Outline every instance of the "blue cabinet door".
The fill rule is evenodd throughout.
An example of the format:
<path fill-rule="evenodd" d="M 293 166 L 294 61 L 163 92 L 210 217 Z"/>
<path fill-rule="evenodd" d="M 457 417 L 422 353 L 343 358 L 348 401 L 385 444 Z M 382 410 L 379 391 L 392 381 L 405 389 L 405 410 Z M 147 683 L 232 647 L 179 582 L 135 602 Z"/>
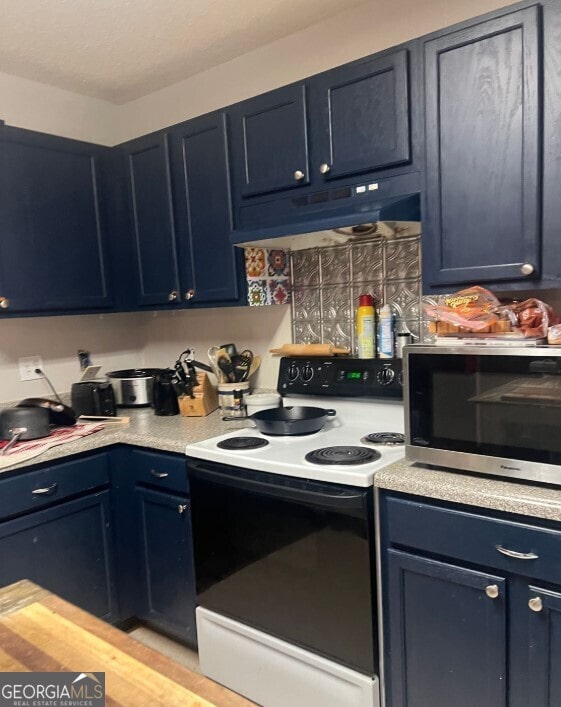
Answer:
<path fill-rule="evenodd" d="M 82 608 L 108 621 L 119 620 L 116 603 L 109 501 L 109 491 L 103 491 L 70 501 L 8 521 L 0 523 L 0 587 L 25 578 L 31 580 Z"/>
<path fill-rule="evenodd" d="M 386 625 L 389 642 L 386 647 L 388 704 L 392 707 L 430 707 L 449 705 L 456 707 L 500 707 L 506 705 L 506 629 L 505 580 L 501 577 L 393 550 L 387 550 L 388 585 Z"/>
<path fill-rule="evenodd" d="M 185 265 L 183 269 L 182 290 L 184 300 L 195 305 L 199 303 L 236 301 L 244 288 L 239 286 L 243 252 L 233 247 L 229 239 L 232 228 L 232 216 L 226 118 L 225 113 L 215 113 L 191 120 L 176 127 L 172 132 L 172 146 L 173 176 L 179 240 L 183 251 Z"/>
<path fill-rule="evenodd" d="M 0 130 L 0 297 L 8 299 L 6 312 L 39 312 L 107 308 L 112 302 L 106 268 L 106 221 L 102 161 L 107 149 L 99 146 L 3 125 Z"/>
<path fill-rule="evenodd" d="M 159 132 L 132 141 L 120 147 L 124 154 L 126 178 L 128 185 L 130 221 L 133 241 L 134 265 L 137 275 L 135 305 L 179 304 L 180 300 L 179 262 L 178 258 L 171 178 L 168 136 L 167 132 Z"/>
<path fill-rule="evenodd" d="M 561 593 L 530 585 L 528 589 L 527 604 L 519 609 L 517 618 L 529 627 L 528 646 L 529 654 L 527 679 L 526 684 L 529 691 L 529 703 L 534 707 L 556 707 L 561 704 L 561 673 L 559 669 L 561 662 Z"/>
<path fill-rule="evenodd" d="M 231 120 L 233 160 L 235 170 L 236 190 L 240 196 L 252 196 L 302 186 L 309 183 L 309 164 L 306 89 L 303 83 L 284 87 L 233 106 L 228 112 Z"/>
<path fill-rule="evenodd" d="M 424 44 L 425 82 L 426 167 L 423 224 L 423 274 L 427 288 L 459 285 L 474 282 L 515 281 L 540 277 L 540 226 L 540 112 L 541 61 L 540 30 L 540 8 L 533 6 L 441 34 Z"/>
<path fill-rule="evenodd" d="M 138 533 L 140 545 L 141 583 L 138 616 L 143 619 L 191 644 L 196 643 L 194 571 L 189 501 L 185 496 L 166 493 L 138 486 L 136 492 L 138 504 Z"/>
<path fill-rule="evenodd" d="M 313 153 L 317 162 L 312 165 L 314 181 L 370 172 L 409 162 L 411 158 L 410 133 L 410 111 L 408 65 L 408 49 L 392 52 L 333 70 L 312 79 L 310 83 L 313 111 L 312 133 Z"/>

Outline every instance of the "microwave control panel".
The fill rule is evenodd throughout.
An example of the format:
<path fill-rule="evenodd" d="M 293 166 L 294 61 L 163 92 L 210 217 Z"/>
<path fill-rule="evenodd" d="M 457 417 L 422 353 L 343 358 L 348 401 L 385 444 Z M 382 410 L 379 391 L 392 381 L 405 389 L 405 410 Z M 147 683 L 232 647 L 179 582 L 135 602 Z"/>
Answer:
<path fill-rule="evenodd" d="M 280 365 L 277 391 L 282 395 L 324 395 L 346 397 L 382 397 L 399 399 L 403 397 L 402 359 L 362 359 L 342 357 L 282 357 Z"/>

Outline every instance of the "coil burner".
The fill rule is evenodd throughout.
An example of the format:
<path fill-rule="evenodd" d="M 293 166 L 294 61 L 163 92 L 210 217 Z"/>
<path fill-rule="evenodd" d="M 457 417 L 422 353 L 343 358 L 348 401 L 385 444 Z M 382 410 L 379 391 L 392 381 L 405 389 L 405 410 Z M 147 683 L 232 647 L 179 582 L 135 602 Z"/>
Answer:
<path fill-rule="evenodd" d="M 269 444 L 268 440 L 257 437 L 231 437 L 216 443 L 218 448 L 230 450 L 245 450 L 256 449 L 267 446 Z"/>
<path fill-rule="evenodd" d="M 317 449 L 310 452 L 305 456 L 306 461 L 316 464 L 325 465 L 360 465 L 375 461 L 381 458 L 381 454 L 374 450 L 358 446 L 331 446 Z"/>

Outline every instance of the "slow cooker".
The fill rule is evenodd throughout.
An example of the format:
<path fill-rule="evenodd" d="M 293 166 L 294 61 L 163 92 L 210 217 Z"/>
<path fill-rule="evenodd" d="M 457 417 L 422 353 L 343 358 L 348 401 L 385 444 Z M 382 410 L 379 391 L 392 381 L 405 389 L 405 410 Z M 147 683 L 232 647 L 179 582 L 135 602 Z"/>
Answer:
<path fill-rule="evenodd" d="M 166 369 L 154 368 L 125 369 L 116 371 L 108 372 L 107 376 L 113 387 L 116 405 L 120 407 L 138 407 L 151 405 L 153 400 L 153 381 L 155 376 L 163 372 Z"/>

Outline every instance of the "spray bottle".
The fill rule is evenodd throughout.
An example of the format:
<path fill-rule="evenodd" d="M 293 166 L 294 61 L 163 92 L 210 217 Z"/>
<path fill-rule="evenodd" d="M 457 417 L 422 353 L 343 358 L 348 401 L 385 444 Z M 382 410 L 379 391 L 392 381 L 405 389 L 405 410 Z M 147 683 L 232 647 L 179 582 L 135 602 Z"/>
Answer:
<path fill-rule="evenodd" d="M 373 359 L 375 356 L 375 318 L 374 301 L 372 295 L 368 294 L 361 294 L 359 298 L 359 306 L 357 310 L 356 318 L 358 353 L 359 358 L 368 359 Z"/>
<path fill-rule="evenodd" d="M 379 358 L 394 358 L 394 353 L 395 338 L 393 313 L 389 304 L 385 304 L 379 311 L 378 338 L 378 352 Z"/>

